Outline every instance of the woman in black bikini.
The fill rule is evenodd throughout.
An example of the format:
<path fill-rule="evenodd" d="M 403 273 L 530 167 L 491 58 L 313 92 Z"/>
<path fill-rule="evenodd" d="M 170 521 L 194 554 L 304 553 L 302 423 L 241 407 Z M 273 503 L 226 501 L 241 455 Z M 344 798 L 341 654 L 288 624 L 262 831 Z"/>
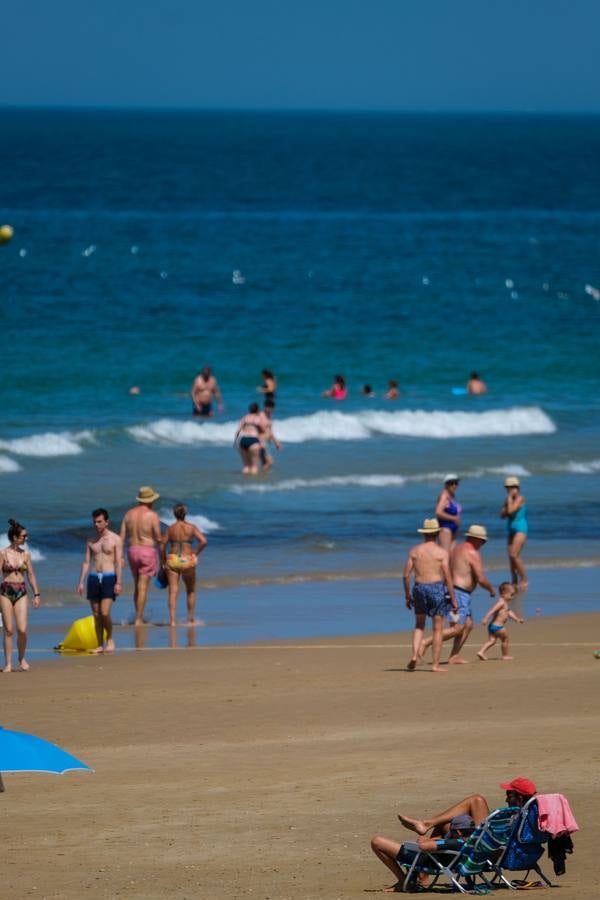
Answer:
<path fill-rule="evenodd" d="M 40 595 L 29 552 L 22 547 L 27 539 L 27 530 L 15 520 L 10 519 L 8 533 L 10 546 L 0 551 L 0 565 L 2 572 L 2 581 L 0 585 L 0 609 L 3 621 L 3 637 L 5 665 L 1 672 L 8 673 L 12 671 L 12 658 L 14 623 L 16 620 L 19 668 L 25 672 L 30 668 L 25 658 L 27 635 L 28 595 L 25 580 L 26 576 L 34 592 L 33 605 L 36 609 L 40 604 Z"/>
<path fill-rule="evenodd" d="M 236 443 L 243 463 L 242 475 L 257 475 L 261 446 L 261 438 L 265 429 L 264 421 L 259 411 L 258 404 L 252 402 L 249 406 L 249 412 L 240 421 L 234 440 L 234 447 Z"/>

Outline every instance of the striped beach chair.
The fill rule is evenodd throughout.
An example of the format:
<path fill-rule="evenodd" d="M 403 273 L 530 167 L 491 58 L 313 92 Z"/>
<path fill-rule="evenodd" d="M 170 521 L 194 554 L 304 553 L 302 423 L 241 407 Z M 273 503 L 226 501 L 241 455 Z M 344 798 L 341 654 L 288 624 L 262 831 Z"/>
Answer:
<path fill-rule="evenodd" d="M 547 887 L 556 887 L 544 873 L 541 868 L 539 862 L 550 836 L 548 832 L 542 831 L 538 828 L 538 811 L 537 798 L 533 797 L 523 805 L 518 816 L 515 828 L 501 860 L 500 873 L 493 878 L 492 882 L 500 881 L 510 887 L 515 887 L 527 881 L 532 870 Z M 516 873 L 525 873 L 524 878 L 519 882 L 515 882 L 512 875 L 507 877 L 502 873 Z"/>
<path fill-rule="evenodd" d="M 492 811 L 474 830 L 460 850 L 439 853 L 421 850 L 417 843 L 404 843 L 403 847 L 406 853 L 414 852 L 414 860 L 408 866 L 403 885 L 403 892 L 428 891 L 433 889 L 440 879 L 447 878 L 453 889 L 462 893 L 492 891 L 492 878 L 501 880 L 507 888 L 513 887 L 502 875 L 501 863 L 507 847 L 519 820 L 520 807 L 504 807 Z M 427 886 L 417 885 L 417 877 L 418 873 L 425 873 L 432 878 Z M 486 875 L 492 876 L 489 880 Z"/>

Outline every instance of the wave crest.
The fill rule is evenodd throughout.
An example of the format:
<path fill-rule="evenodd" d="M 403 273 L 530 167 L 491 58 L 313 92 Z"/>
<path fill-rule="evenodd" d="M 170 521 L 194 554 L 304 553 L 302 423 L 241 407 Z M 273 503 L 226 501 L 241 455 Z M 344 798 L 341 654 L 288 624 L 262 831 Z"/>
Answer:
<path fill-rule="evenodd" d="M 205 516 L 188 514 L 185 520 L 196 527 L 203 532 L 209 532 L 221 529 L 221 525 L 215 521 L 211 520 Z M 161 522 L 168 526 L 175 523 L 175 518 L 169 510 L 161 509 L 158 514 Z"/>
<path fill-rule="evenodd" d="M 14 460 L 6 456 L 0 455 L 0 474 L 13 473 L 21 470 L 21 466 Z"/>
<path fill-rule="evenodd" d="M 550 434 L 556 431 L 556 425 L 540 407 L 514 407 L 483 412 L 464 412 L 409 410 L 392 412 L 371 410 L 363 412 L 347 413 L 336 411 L 320 411 L 304 416 L 296 416 L 274 421 L 274 426 L 277 436 L 283 443 L 293 444 L 315 441 L 345 441 L 364 440 L 380 435 L 415 438 L 444 439 L 473 437 L 508 436 L 531 434 Z M 238 422 L 212 423 L 182 422 L 170 419 L 161 419 L 154 422 L 128 428 L 128 433 L 136 440 L 144 443 L 175 446 L 213 445 L 222 446 L 232 444 Z"/>
<path fill-rule="evenodd" d="M 18 455 L 41 458 L 81 454 L 83 450 L 82 443 L 94 443 L 94 436 L 92 431 L 86 430 L 74 433 L 68 431 L 56 433 L 50 432 L 31 435 L 27 437 L 14 439 L 0 442 L 0 448 Z"/>

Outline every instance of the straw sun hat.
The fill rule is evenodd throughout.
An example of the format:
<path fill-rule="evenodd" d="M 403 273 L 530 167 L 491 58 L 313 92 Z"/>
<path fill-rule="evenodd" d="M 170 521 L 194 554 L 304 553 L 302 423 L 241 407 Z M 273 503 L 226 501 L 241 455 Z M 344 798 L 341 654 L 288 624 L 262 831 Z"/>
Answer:
<path fill-rule="evenodd" d="M 159 493 L 155 491 L 152 487 L 148 486 L 142 486 L 139 490 L 136 500 L 141 503 L 152 503 L 158 499 L 159 499 L 160 495 Z"/>
<path fill-rule="evenodd" d="M 509 476 L 505 478 L 504 487 L 520 487 L 520 482 L 518 477 L 514 476 Z"/>
<path fill-rule="evenodd" d="M 437 518 L 432 518 L 430 519 L 425 519 L 423 523 L 423 527 L 416 530 L 422 534 L 434 534 L 440 532 L 440 527 Z"/>
<path fill-rule="evenodd" d="M 483 541 L 487 541 L 488 537 L 486 527 L 479 525 L 475 524 L 470 526 L 465 536 L 468 537 L 476 538 Z"/>

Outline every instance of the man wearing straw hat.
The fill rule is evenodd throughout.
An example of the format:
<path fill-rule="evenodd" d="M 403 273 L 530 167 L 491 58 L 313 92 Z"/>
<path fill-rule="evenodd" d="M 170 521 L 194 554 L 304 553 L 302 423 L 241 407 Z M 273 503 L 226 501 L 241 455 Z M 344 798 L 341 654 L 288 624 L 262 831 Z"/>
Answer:
<path fill-rule="evenodd" d="M 480 551 L 487 540 L 487 530 L 483 525 L 472 524 L 465 535 L 465 541 L 455 546 L 450 556 L 450 566 L 454 590 L 458 606 L 457 614 L 449 616 L 448 627 L 443 631 L 442 641 L 454 638 L 448 664 L 460 664 L 468 662 L 460 657 L 460 652 L 473 628 L 471 597 L 478 585 L 488 591 L 491 597 L 495 596 L 495 590 L 485 573 Z M 421 662 L 424 654 L 433 641 L 430 637 L 422 641 L 417 660 Z"/>
<path fill-rule="evenodd" d="M 423 537 L 423 542 L 412 547 L 408 555 L 403 574 L 403 579 L 407 608 L 415 608 L 415 626 L 413 634 L 413 653 L 407 667 L 411 672 L 416 666 L 421 645 L 427 616 L 432 617 L 432 672 L 446 671 L 439 666 L 442 638 L 443 622 L 451 607 L 456 612 L 458 608 L 455 596 L 450 572 L 448 552 L 437 544 L 440 527 L 437 519 L 424 519 L 423 527 L 417 530 Z M 411 575 L 415 577 L 412 592 L 410 587 Z"/>
<path fill-rule="evenodd" d="M 159 516 L 152 509 L 152 505 L 160 496 L 151 486 L 141 486 L 136 498 L 138 505 L 127 511 L 123 519 L 120 530 L 120 537 L 124 548 L 126 540 L 128 544 L 128 559 L 134 581 L 135 625 L 143 625 L 143 617 L 150 581 L 157 574 L 159 562 L 158 549 L 161 537 Z"/>

